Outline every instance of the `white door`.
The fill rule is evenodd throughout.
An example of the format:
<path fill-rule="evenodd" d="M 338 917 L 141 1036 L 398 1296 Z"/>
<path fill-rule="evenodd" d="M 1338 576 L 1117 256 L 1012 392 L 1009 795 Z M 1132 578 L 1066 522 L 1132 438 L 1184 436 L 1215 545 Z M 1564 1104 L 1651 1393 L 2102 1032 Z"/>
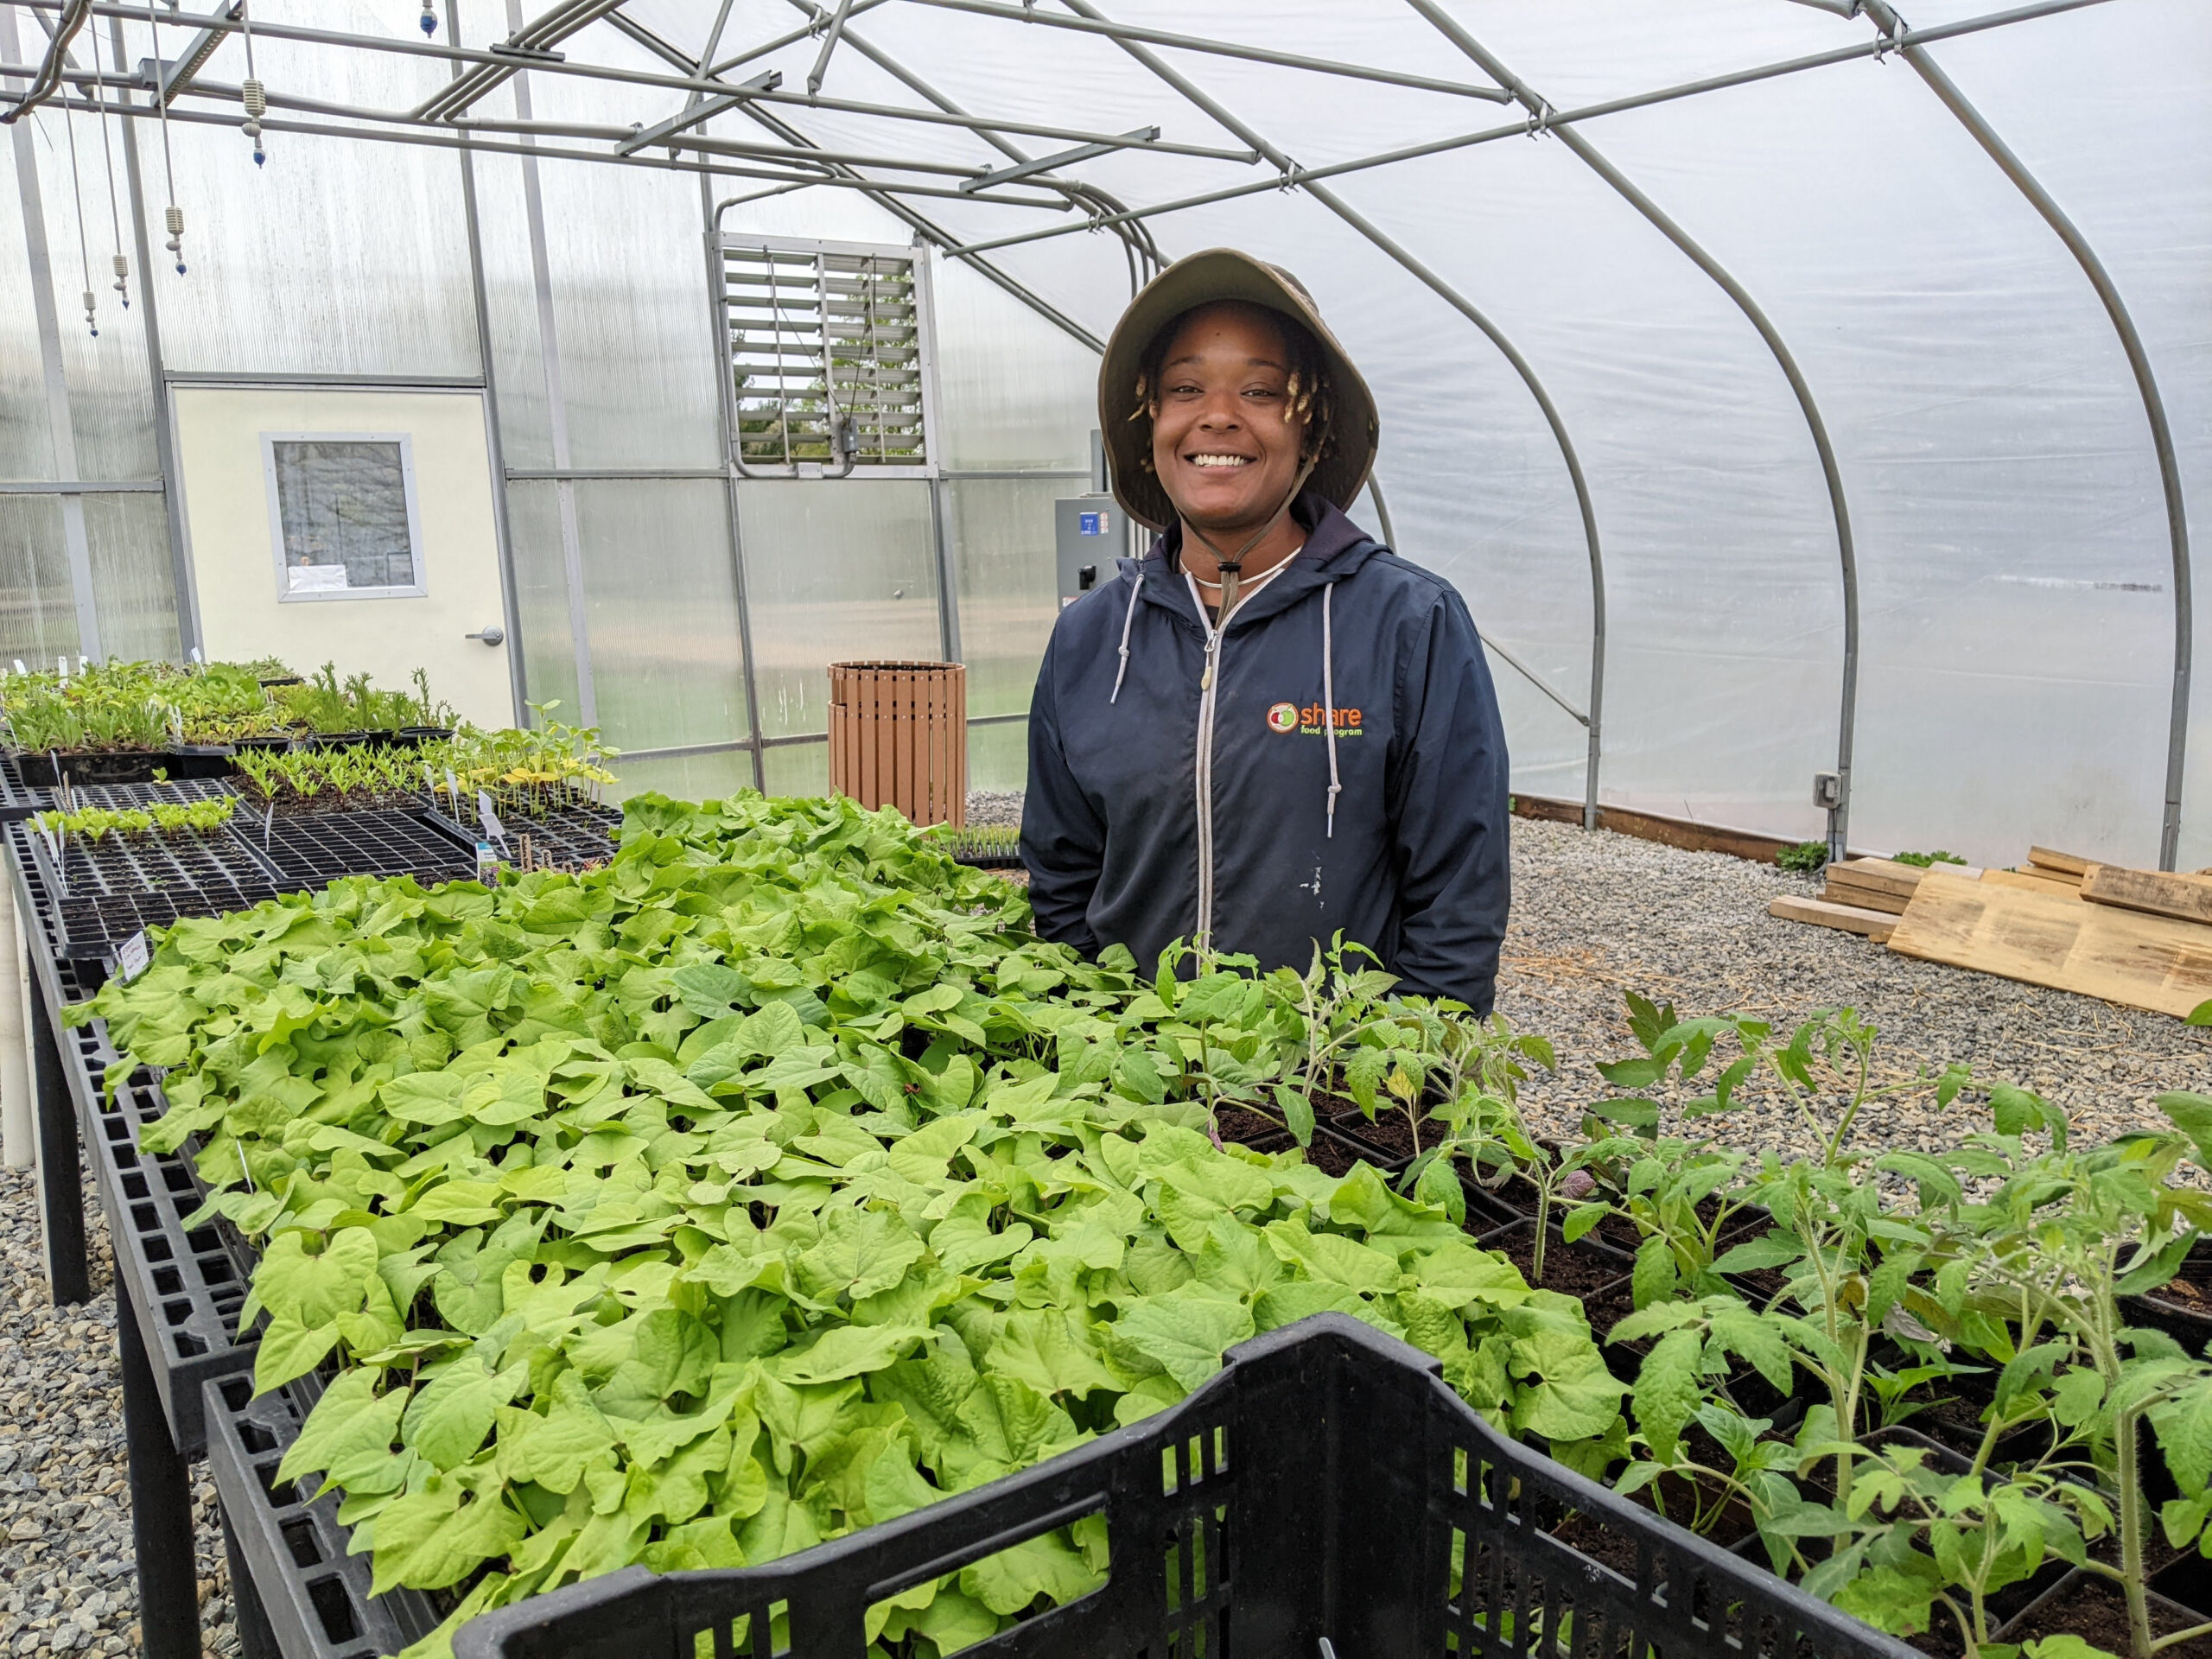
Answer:
<path fill-rule="evenodd" d="M 417 667 L 427 671 L 433 694 L 477 725 L 503 727 L 515 719 L 484 406 L 477 391 L 249 386 L 173 386 L 171 397 L 185 523 L 205 654 L 214 661 L 278 658 L 303 675 L 334 662 L 341 677 L 366 671 L 379 688 L 405 687 Z"/>

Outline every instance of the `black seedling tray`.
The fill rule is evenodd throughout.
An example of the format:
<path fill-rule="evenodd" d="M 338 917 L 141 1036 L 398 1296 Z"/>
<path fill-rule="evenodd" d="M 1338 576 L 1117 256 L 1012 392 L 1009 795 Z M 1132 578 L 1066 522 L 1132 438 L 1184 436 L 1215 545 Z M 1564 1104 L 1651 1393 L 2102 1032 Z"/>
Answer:
<path fill-rule="evenodd" d="M 269 820 L 266 838 L 258 817 L 235 817 L 232 825 L 241 839 L 267 857 L 287 890 L 322 886 L 346 876 L 412 874 L 426 883 L 469 878 L 474 874 L 474 853 L 407 810 L 378 809 L 305 814 L 278 810 Z"/>
<path fill-rule="evenodd" d="M 656 1575 L 634 1566 L 474 1619 L 455 1636 L 456 1659 L 690 1659 L 696 1655 L 862 1659 L 870 1605 L 1094 1513 L 1105 1515 L 1111 1565 L 1103 1587 L 964 1650 L 976 1658 L 1339 1654 L 1351 1659 L 1586 1655 L 1789 1656 L 1790 1659 L 1912 1659 L 1914 1650 L 1489 1427 L 1441 1381 L 1440 1362 L 1344 1314 L 1321 1314 L 1233 1349 L 1222 1372 L 1179 1406 L 1020 1473 L 759 1568 Z M 1615 1572 L 1553 1534 L 1571 1513 L 1637 1546 L 1634 1578 Z M 788 1649 L 773 1644 L 772 1618 L 787 1619 Z"/>
<path fill-rule="evenodd" d="M 502 862 L 519 868 L 523 853 L 523 837 L 529 836 L 533 861 L 541 867 L 548 863 L 572 870 L 588 863 L 603 863 L 613 856 L 622 819 L 620 810 L 592 804 L 578 797 L 571 803 L 537 817 L 520 816 L 501 821 L 506 838 L 504 849 L 494 843 Z M 443 808 L 442 794 L 432 794 L 423 818 L 472 849 L 482 837 L 480 825 L 459 822 Z"/>
<path fill-rule="evenodd" d="M 306 1393 L 294 1384 L 255 1400 L 250 1377 L 237 1376 L 204 1384 L 208 1460 L 234 1548 L 233 1572 L 264 1616 L 283 1659 L 364 1659 L 396 1653 L 435 1629 L 440 1615 L 420 1592 L 401 1590 L 371 1599 L 371 1558 L 349 1553 L 350 1532 L 337 1522 L 338 1496 L 315 1498 L 321 1478 L 280 1484 L 276 1471 L 309 1408 Z"/>
<path fill-rule="evenodd" d="M 277 895 L 275 868 L 224 830 L 128 836 L 109 835 L 96 842 L 73 836 L 62 842 L 58 860 L 45 836 L 27 823 L 18 829 L 45 906 L 40 907 L 52 948 L 60 960 L 80 961 L 110 958 L 124 940 L 144 927 L 167 926 L 183 916 L 209 916 L 248 908 Z"/>

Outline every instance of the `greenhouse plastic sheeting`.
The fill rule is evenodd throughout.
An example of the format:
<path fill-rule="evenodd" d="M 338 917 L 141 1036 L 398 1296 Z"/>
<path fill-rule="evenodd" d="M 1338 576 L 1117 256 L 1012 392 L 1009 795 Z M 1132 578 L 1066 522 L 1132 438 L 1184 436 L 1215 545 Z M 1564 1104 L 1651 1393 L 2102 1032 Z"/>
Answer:
<path fill-rule="evenodd" d="M 938 194 L 904 199 L 944 243 L 999 245 L 934 263 L 941 467 L 1050 474 L 1027 481 L 739 483 L 721 567 L 709 495 L 653 509 L 684 530 L 685 592 L 622 592 L 648 541 L 565 526 L 552 484 L 508 485 L 533 683 L 574 690 L 569 613 L 626 632 L 601 642 L 607 715 L 662 746 L 816 733 L 823 662 L 971 645 L 991 714 L 1014 714 L 1051 620 L 1046 512 L 1087 467 L 1096 355 L 1142 269 L 1124 241 L 1083 216 L 1241 191 L 1142 220 L 1160 256 L 1236 244 L 1295 270 L 1370 378 L 1382 414 L 1378 488 L 1353 515 L 1460 588 L 1489 641 L 1522 791 L 1580 799 L 1594 746 L 1600 801 L 1797 838 L 1822 833 L 1813 777 L 1838 766 L 1847 698 L 1845 536 L 1855 550 L 1859 631 L 1849 834 L 1853 845 L 2014 862 L 2031 841 L 2146 865 L 2160 859 L 2177 661 L 2174 534 L 2143 392 L 2084 266 L 1919 72 L 1844 0 L 1701 0 L 1633 9 L 1610 0 L 1440 0 L 1440 7 L 1540 107 L 1054 28 L 1079 16 L 1492 91 L 1493 76 L 1411 3 L 1270 0 L 1200 14 L 1162 0 L 1043 0 L 1033 9 L 861 0 L 823 71 L 823 97 L 1262 152 L 1256 162 L 1131 148 L 1063 162 L 1051 176 L 1096 188 L 1084 209 L 1052 212 Z M 486 154 L 474 162 L 491 364 L 511 468 L 703 469 L 720 464 L 713 336 L 700 238 L 715 202 L 726 231 L 906 244 L 914 225 L 859 192 Z M 1936 41 L 1924 49 L 2079 228 L 2133 317 L 2170 423 L 2183 508 L 2212 518 L 2212 10 L 2198 0 L 2094 0 Z M 177 302 L 171 367 L 474 374 L 478 354 L 454 152 L 274 134 L 266 178 L 253 175 L 234 130 L 177 128 L 171 139 L 208 283 Z M 794 28 L 814 32 L 727 69 L 732 81 L 776 69 L 796 94 L 822 54 L 826 13 L 798 1 L 626 0 L 559 42 L 569 63 L 667 75 L 665 47 L 725 61 Z M 775 143 L 772 124 L 830 151 L 975 169 L 1065 149 L 1065 141 L 784 102 L 700 123 L 709 140 Z M 452 72 L 440 60 L 270 42 L 262 72 L 274 91 L 404 108 Z M 484 97 L 474 114 L 625 129 L 679 114 L 688 92 L 538 70 Z M 2183 869 L 2212 864 L 2212 671 L 2194 676 L 2176 856 Z M 0 314 L 0 445 L 45 475 L 36 340 Z M 65 309 L 76 238 L 54 113 L 41 113 L 38 167 Z M 706 713 L 661 719 L 646 707 L 672 680 L 638 652 L 658 628 L 677 658 L 719 661 Z M 1554 125 L 1543 117 L 1824 53 L 1841 60 Z M 398 35 L 394 9 L 262 0 L 255 19 Z M 481 46 L 547 8 L 461 0 L 437 40 Z M 1739 297 L 1767 318 L 1834 449 L 1838 507 L 1800 397 Z M 1910 0 L 1902 22 L 1923 32 L 1995 15 L 1971 0 Z M 1575 146 L 1590 149 L 1701 251 L 1693 258 Z M 130 406 L 126 386 L 86 374 L 94 429 Z M 1306 169 L 1479 135 L 1391 163 L 1301 181 Z M 948 189 L 958 178 L 875 161 L 861 174 Z M 587 539 L 585 591 L 569 602 L 563 538 Z M 817 755 L 767 750 L 773 781 L 810 778 Z M 244 66 L 232 38 L 201 74 L 234 86 Z M 733 618 L 749 598 L 752 711 Z M 140 467 L 123 430 L 86 446 Z"/>

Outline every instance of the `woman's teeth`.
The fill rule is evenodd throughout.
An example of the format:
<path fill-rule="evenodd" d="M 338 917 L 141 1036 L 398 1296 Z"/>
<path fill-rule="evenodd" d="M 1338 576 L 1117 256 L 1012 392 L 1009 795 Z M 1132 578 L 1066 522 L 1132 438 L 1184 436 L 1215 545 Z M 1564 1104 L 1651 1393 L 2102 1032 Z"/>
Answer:
<path fill-rule="evenodd" d="M 1234 467 L 1249 464 L 1249 458 L 1237 455 L 1199 454 L 1191 457 L 1192 465 L 1201 467 Z"/>

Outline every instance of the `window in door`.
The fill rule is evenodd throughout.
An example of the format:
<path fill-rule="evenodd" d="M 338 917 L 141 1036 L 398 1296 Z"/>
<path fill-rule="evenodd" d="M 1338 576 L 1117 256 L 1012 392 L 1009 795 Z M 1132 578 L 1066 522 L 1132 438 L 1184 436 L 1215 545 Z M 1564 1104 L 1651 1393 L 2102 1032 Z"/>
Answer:
<path fill-rule="evenodd" d="M 264 433 L 263 441 L 279 598 L 287 601 L 422 596 L 427 592 L 418 527 L 410 440 L 404 434 Z"/>

